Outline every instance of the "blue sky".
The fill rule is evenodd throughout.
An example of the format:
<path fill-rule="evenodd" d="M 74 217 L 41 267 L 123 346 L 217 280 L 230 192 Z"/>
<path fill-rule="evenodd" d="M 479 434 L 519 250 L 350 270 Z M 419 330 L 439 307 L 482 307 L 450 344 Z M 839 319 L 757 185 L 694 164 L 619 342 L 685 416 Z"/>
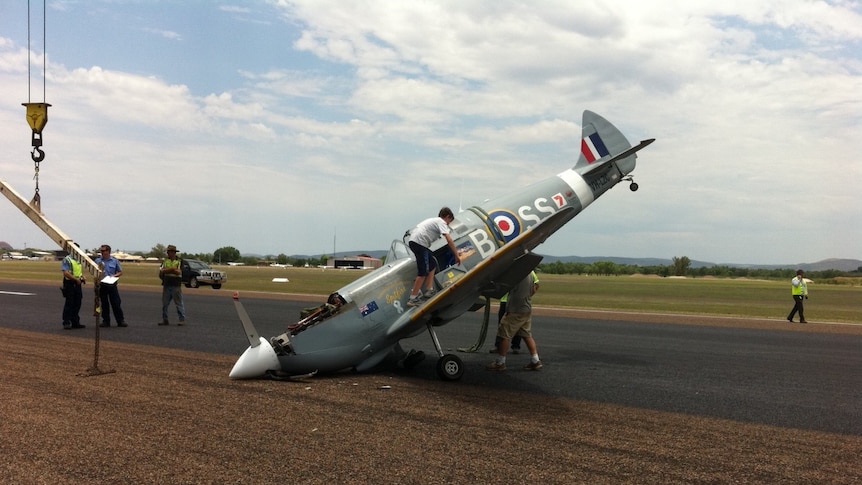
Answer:
<path fill-rule="evenodd" d="M 47 2 L 47 75 L 42 76 L 42 5 L 31 4 L 30 100 L 51 102 L 39 181 L 43 212 L 85 248 L 106 242 L 122 250 L 147 250 L 157 244 L 175 244 L 184 252 L 208 252 L 229 244 L 248 254 L 316 254 L 337 251 L 381 249 L 443 205 L 466 207 L 562 171 L 576 162 L 582 110 L 591 109 L 615 123 L 631 141 L 654 137 L 658 141 L 642 152 L 634 175 L 641 189 L 633 194 L 623 185 L 608 193 L 538 249 L 556 255 L 688 258 L 719 263 L 793 264 L 835 257 L 862 259 L 862 96 L 862 5 L 855 1 L 537 1 L 293 1 L 207 2 L 67 0 Z M 0 176 L 28 199 L 33 192 L 30 134 L 21 103 L 28 101 L 27 1 L 0 0 Z M 4 198 L 0 202 L 0 238 L 17 247 L 54 248 L 54 244 Z"/>

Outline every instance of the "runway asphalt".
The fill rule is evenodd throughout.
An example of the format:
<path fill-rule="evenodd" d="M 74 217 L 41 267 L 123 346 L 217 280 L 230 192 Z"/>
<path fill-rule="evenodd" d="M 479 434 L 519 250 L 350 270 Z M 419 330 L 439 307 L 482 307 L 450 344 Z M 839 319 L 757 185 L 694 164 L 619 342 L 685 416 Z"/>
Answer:
<path fill-rule="evenodd" d="M 470 346 L 478 337 L 482 314 L 477 311 L 438 329 L 438 337 L 446 352 L 456 353 L 468 368 L 460 382 L 450 383 L 453 387 L 463 383 L 652 409 L 787 427 L 862 436 L 862 334 L 822 332 L 813 327 L 804 332 L 792 331 L 780 322 L 755 327 L 631 321 L 616 319 L 534 316 L 534 333 L 545 368 L 536 373 L 520 369 L 529 360 L 527 355 L 509 355 L 507 372 L 494 374 L 483 369 L 492 357 L 487 351 L 494 335 L 494 322 L 480 353 L 460 353 L 457 348 Z M 120 287 L 128 328 L 100 328 L 102 346 L 114 341 L 240 356 L 247 345 L 228 289 L 184 289 L 189 324 L 178 328 L 174 313 L 169 327 L 157 326 L 160 316 L 160 295 L 158 288 Z M 62 297 L 57 285 L 4 281 L 0 281 L 0 327 L 93 339 L 92 288 L 86 287 L 82 318 L 86 330 L 62 330 L 61 322 Z M 268 337 L 282 333 L 287 324 L 297 321 L 301 308 L 320 304 L 320 300 L 296 301 L 277 296 L 243 295 L 244 305 L 262 336 Z M 427 359 L 412 371 L 397 369 L 390 372 L 423 380 L 437 380 L 435 369 L 436 358 L 428 333 L 401 342 L 405 349 L 415 348 L 425 351 Z"/>

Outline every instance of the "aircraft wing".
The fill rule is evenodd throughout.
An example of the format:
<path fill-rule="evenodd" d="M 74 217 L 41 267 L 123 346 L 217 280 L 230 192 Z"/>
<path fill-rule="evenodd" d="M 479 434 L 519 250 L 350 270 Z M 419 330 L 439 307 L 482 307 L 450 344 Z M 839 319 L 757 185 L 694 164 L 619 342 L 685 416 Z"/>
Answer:
<path fill-rule="evenodd" d="M 419 307 L 403 315 L 387 332 L 387 336 L 398 336 L 405 338 L 413 335 L 428 323 L 437 326 L 447 323 L 467 311 L 476 301 L 479 296 L 486 296 L 498 298 L 509 291 L 512 286 L 530 273 L 543 258 L 530 251 L 536 247 L 567 222 L 575 216 L 575 209 L 570 207 L 559 211 L 498 249 L 490 256 L 479 263 L 451 285 L 439 291 L 436 295 Z"/>

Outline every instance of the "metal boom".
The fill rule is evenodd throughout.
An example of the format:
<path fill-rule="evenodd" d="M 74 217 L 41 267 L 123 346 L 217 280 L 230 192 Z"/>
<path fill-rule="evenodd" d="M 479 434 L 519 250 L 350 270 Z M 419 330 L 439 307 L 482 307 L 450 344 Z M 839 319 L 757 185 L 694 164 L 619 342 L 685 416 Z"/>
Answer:
<path fill-rule="evenodd" d="M 43 232 L 90 272 L 94 277 L 96 282 L 100 280 L 102 271 L 98 265 L 79 247 L 75 244 L 72 239 L 51 222 L 39 211 L 35 209 L 8 184 L 2 179 L 0 179 L 0 192 L 8 199 L 26 216 L 38 226 Z"/>

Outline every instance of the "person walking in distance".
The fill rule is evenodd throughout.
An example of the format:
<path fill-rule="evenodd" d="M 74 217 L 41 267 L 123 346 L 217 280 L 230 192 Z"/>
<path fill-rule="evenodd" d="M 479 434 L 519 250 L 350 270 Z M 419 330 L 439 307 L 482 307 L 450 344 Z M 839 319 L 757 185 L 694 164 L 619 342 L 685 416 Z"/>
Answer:
<path fill-rule="evenodd" d="M 788 321 L 793 322 L 794 317 L 798 312 L 800 323 L 807 323 L 807 322 L 804 316 L 804 309 L 803 300 L 808 298 L 807 282 L 804 277 L 804 271 L 799 268 L 795 277 L 791 281 L 791 291 L 794 302 L 794 306 L 787 318 Z"/>

